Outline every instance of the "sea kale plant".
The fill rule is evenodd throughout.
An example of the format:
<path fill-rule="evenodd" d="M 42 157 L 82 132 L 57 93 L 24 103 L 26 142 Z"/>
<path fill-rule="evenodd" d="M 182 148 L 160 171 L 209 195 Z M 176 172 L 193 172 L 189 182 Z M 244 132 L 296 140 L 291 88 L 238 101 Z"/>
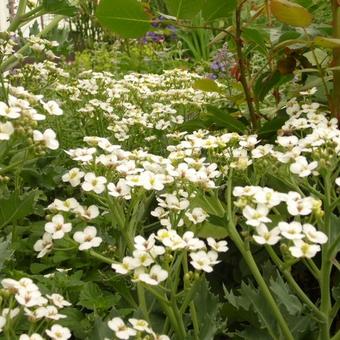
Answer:
<path fill-rule="evenodd" d="M 164 1 L 164 6 L 147 6 L 142 1 L 127 0 L 114 2 L 101 0 L 97 12 L 98 19 L 126 38 L 134 38 L 148 31 L 153 18 L 149 8 L 167 10 L 161 16 L 181 29 L 191 29 L 191 16 L 196 15 L 208 21 L 219 35 L 214 40 L 230 38 L 213 62 L 225 72 L 232 72 L 232 80 L 226 75 L 215 81 L 206 78 L 206 73 L 177 68 L 157 73 L 73 71 L 72 64 L 64 65 L 55 54 L 57 43 L 35 36 L 26 40 L 11 31 L 24 20 L 46 10 L 51 2 L 41 1 L 27 13 L 21 7 L 9 31 L 1 35 L 0 157 L 0 338 L 8 340 L 125 339 L 163 340 L 206 339 L 296 339 L 335 340 L 340 339 L 338 310 L 340 305 L 339 274 L 340 172 L 339 168 L 340 134 L 333 93 L 336 89 L 337 66 L 319 65 L 315 44 L 338 51 L 338 38 L 314 37 L 307 31 L 311 18 L 305 8 L 287 1 L 254 2 L 251 19 L 243 23 L 247 1 Z M 256 53 L 247 48 L 246 32 L 253 42 L 257 35 L 248 26 L 265 14 L 272 26 L 275 20 L 302 28 L 286 34 L 273 49 L 268 40 L 264 43 L 270 63 L 251 66 Z M 277 73 L 285 65 L 281 48 L 299 43 L 310 49 L 316 67 L 305 71 L 301 64 L 284 79 Z M 307 86 L 302 74 L 317 73 L 315 86 Z M 25 52 L 34 60 L 17 66 Z M 57 0 L 68 12 L 72 6 L 67 1 Z M 249 75 L 257 75 L 262 81 L 253 84 Z M 304 61 L 296 50 L 291 58 Z M 269 115 L 264 108 L 273 104 Z M 280 68 L 261 70 L 269 65 Z M 230 57 L 230 63 L 224 64 L 224 57 Z M 290 88 L 293 75 L 298 78 Z M 334 4 L 333 13 L 340 11 Z"/>

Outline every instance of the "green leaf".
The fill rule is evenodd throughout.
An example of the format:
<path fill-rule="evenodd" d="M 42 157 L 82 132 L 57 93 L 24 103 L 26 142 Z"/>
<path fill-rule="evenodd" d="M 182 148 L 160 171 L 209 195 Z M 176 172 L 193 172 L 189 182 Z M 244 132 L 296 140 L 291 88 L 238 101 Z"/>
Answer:
<path fill-rule="evenodd" d="M 312 22 L 312 16 L 307 9 L 302 6 L 287 0 L 271 0 L 270 5 L 271 11 L 276 18 L 280 21 L 288 25 L 299 27 L 308 27 Z"/>
<path fill-rule="evenodd" d="M 258 133 L 262 140 L 263 139 L 270 139 L 271 137 L 275 137 L 277 136 L 277 132 L 284 124 L 289 118 L 290 117 L 286 114 L 278 114 L 275 118 L 269 121 L 265 122 L 261 128 L 260 127 L 259 133 Z"/>
<path fill-rule="evenodd" d="M 12 252 L 10 248 L 11 244 L 11 238 L 9 234 L 6 239 L 4 238 L 0 240 L 0 271 L 3 267 L 5 262 L 11 258 L 12 254 Z"/>
<path fill-rule="evenodd" d="M 236 8 L 237 4 L 237 0 L 204 0 L 203 3 L 202 10 L 202 14 L 203 18 L 207 21 L 209 21 L 220 18 L 224 18 L 230 16 L 232 13 Z"/>
<path fill-rule="evenodd" d="M 208 221 L 205 221 L 202 226 L 198 228 L 197 229 L 196 235 L 201 238 L 206 238 L 211 237 L 218 240 L 220 239 L 224 239 L 228 236 L 228 232 L 226 228 L 222 226 L 214 224 Z"/>
<path fill-rule="evenodd" d="M 20 196 L 16 193 L 12 193 L 10 197 L 6 198 L 0 199 L 0 227 L 4 227 L 12 222 L 23 218 L 33 213 L 36 199 L 39 194 L 38 190 L 35 190 Z"/>
<path fill-rule="evenodd" d="M 231 132 L 235 132 L 242 133 L 246 130 L 246 126 L 240 121 L 231 116 L 230 113 L 222 111 L 222 110 L 213 106 L 209 105 L 208 104 L 207 111 L 210 115 L 211 115 L 213 120 L 218 124 L 226 128 Z"/>
<path fill-rule="evenodd" d="M 248 285 L 242 282 L 240 290 L 241 295 L 245 296 L 251 303 L 261 323 L 271 334 L 276 335 L 275 338 L 280 338 L 277 334 L 277 327 L 275 319 L 271 311 L 271 309 L 267 302 L 263 297 L 259 290 L 254 287 L 250 284 Z"/>
<path fill-rule="evenodd" d="M 268 42 L 269 38 L 269 36 L 267 32 L 263 30 L 247 28 L 246 27 L 243 31 L 243 36 L 246 41 L 254 43 L 259 51 L 265 54 L 267 53 L 267 50 L 266 46 Z"/>
<path fill-rule="evenodd" d="M 274 293 L 277 297 L 280 304 L 284 305 L 290 315 L 297 315 L 301 313 L 303 308 L 303 307 L 300 301 L 295 295 L 291 294 L 291 293 L 288 286 L 283 280 L 279 273 L 275 281 L 272 277 L 270 280 L 270 288 Z"/>
<path fill-rule="evenodd" d="M 99 21 L 102 25 L 125 38 L 135 38 L 143 36 L 151 27 L 150 24 L 150 19 L 144 11 L 142 4 L 136 0 L 101 0 L 97 8 L 96 15 Z"/>
<path fill-rule="evenodd" d="M 322 36 L 318 36 L 314 38 L 314 44 L 325 48 L 335 49 L 336 48 L 340 48 L 340 39 L 323 37 Z"/>
<path fill-rule="evenodd" d="M 170 14 L 178 19 L 192 19 L 201 10 L 202 4 L 202 0 L 165 0 L 165 3 L 168 10 Z"/>
<path fill-rule="evenodd" d="M 211 79 L 205 78 L 203 79 L 198 79 L 193 83 L 192 87 L 195 89 L 208 92 L 220 92 L 220 89 L 215 81 Z"/>
<path fill-rule="evenodd" d="M 266 96 L 272 88 L 277 87 L 287 82 L 292 80 L 294 76 L 293 74 L 283 75 L 277 70 L 275 72 L 271 73 L 267 72 L 262 74 L 258 79 L 255 84 L 254 89 L 254 91 L 256 95 L 260 101 L 263 101 Z"/>
<path fill-rule="evenodd" d="M 79 300 L 78 304 L 86 308 L 95 310 L 96 309 L 109 309 L 113 307 L 117 303 L 120 298 L 112 294 L 101 290 L 98 285 L 92 282 L 87 282 L 83 287 L 80 293 Z"/>
<path fill-rule="evenodd" d="M 209 340 L 213 339 L 219 328 L 221 323 L 219 319 L 218 320 L 219 308 L 218 297 L 214 295 L 210 292 L 208 283 L 205 279 L 200 282 L 193 301 L 196 309 L 200 333 L 200 340 Z"/>
<path fill-rule="evenodd" d="M 222 203 L 218 198 L 216 195 L 208 194 L 203 194 L 198 193 L 195 197 L 192 202 L 192 207 L 200 207 L 210 215 L 214 215 L 219 217 L 223 217 L 225 214 L 226 210 Z"/>
<path fill-rule="evenodd" d="M 43 0 L 42 5 L 47 12 L 51 14 L 63 15 L 68 16 L 74 16 L 78 10 L 75 6 L 72 6 L 68 0 Z"/>

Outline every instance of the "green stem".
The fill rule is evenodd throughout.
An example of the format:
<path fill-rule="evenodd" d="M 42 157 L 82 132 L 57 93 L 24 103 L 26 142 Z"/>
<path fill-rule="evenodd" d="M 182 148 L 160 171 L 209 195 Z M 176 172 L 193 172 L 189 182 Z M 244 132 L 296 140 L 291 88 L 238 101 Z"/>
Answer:
<path fill-rule="evenodd" d="M 96 258 L 101 261 L 105 263 L 110 264 L 110 265 L 114 263 L 114 261 L 100 254 L 93 250 L 89 250 L 87 253 L 93 257 Z"/>
<path fill-rule="evenodd" d="M 320 320 L 320 321 L 324 321 L 326 316 L 322 313 L 320 311 L 304 292 L 301 288 L 297 283 L 292 275 L 288 269 L 284 269 L 284 264 L 282 261 L 275 252 L 271 246 L 267 246 L 265 247 L 268 253 L 280 271 L 284 276 L 291 287 L 305 304 L 309 307 Z"/>
<path fill-rule="evenodd" d="M 321 326 L 320 330 L 319 339 L 322 340 L 326 340 L 330 338 L 330 333 L 329 335 L 330 327 L 330 315 L 332 306 L 331 306 L 330 283 L 330 277 L 332 268 L 332 264 L 331 260 L 329 256 L 329 246 L 327 241 L 322 247 L 322 254 L 320 282 L 321 302 L 320 308 L 321 312 L 325 314 L 327 318 L 326 322 Z M 326 235 L 330 235 L 330 225 L 331 209 L 330 211 L 331 203 L 331 196 L 332 184 L 330 178 L 330 174 L 326 173 L 324 177 L 325 193 L 325 199 L 324 203 L 325 209 L 325 218 L 323 231 Z"/>
<path fill-rule="evenodd" d="M 30 47 L 30 43 L 27 43 L 21 48 L 13 55 L 0 64 L 0 72 L 3 72 L 13 67 L 18 63 L 18 59 L 17 55 L 24 54 L 28 51 Z M 37 33 L 37 37 L 43 36 L 52 30 L 65 16 L 56 16 L 50 23 L 50 24 L 45 27 L 38 35 Z"/>
<path fill-rule="evenodd" d="M 150 323 L 150 321 L 147 306 L 146 302 L 144 289 L 141 283 L 137 283 L 137 287 L 138 301 L 144 317 L 144 319 Z"/>
<path fill-rule="evenodd" d="M 8 28 L 8 32 L 12 32 L 14 31 L 20 26 L 21 22 L 21 18 L 25 13 L 27 4 L 27 0 L 20 0 L 19 4 L 18 5 L 17 13 L 16 13 L 15 17 Z"/>
<path fill-rule="evenodd" d="M 247 249 L 244 244 L 236 229 L 236 227 L 233 221 L 232 206 L 232 170 L 231 170 L 228 177 L 227 198 L 228 225 L 228 230 L 231 238 L 241 253 L 243 258 L 247 264 L 263 295 L 267 302 L 270 306 L 271 310 L 279 325 L 285 340 L 295 340 L 284 318 L 267 285 L 261 274 L 255 261 L 249 248 Z"/>

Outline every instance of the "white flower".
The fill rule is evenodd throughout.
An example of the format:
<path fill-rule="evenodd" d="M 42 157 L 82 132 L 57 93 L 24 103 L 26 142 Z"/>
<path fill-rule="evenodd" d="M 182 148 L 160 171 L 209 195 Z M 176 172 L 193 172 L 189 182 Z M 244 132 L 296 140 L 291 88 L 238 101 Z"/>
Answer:
<path fill-rule="evenodd" d="M 253 208 L 248 205 L 243 209 L 243 215 L 247 220 L 246 222 L 247 224 L 255 227 L 263 223 L 271 222 L 271 219 L 267 217 L 269 210 L 267 206 L 263 204 L 258 204 L 255 210 L 254 208 Z"/>
<path fill-rule="evenodd" d="M 183 241 L 186 242 L 186 248 L 190 250 L 191 251 L 195 251 L 206 248 L 206 246 L 204 242 L 198 238 L 194 237 L 194 233 L 190 231 L 188 231 L 184 233 L 182 237 Z"/>
<path fill-rule="evenodd" d="M 33 133 L 33 140 L 36 142 L 40 142 L 44 144 L 48 149 L 54 150 L 58 149 L 59 145 L 59 143 L 56 138 L 56 134 L 52 129 L 48 129 L 43 132 L 43 133 L 37 130 L 34 130 Z"/>
<path fill-rule="evenodd" d="M 91 206 L 83 208 L 82 206 L 78 211 L 74 211 L 76 212 L 82 217 L 86 219 L 86 220 L 90 220 L 94 219 L 99 216 L 100 213 L 99 208 L 95 205 L 91 205 Z"/>
<path fill-rule="evenodd" d="M 20 335 L 19 340 L 44 340 L 44 338 L 40 335 L 38 333 L 34 333 L 30 335 L 24 334 Z"/>
<path fill-rule="evenodd" d="M 122 263 L 115 263 L 111 265 L 112 269 L 114 269 L 116 272 L 124 275 L 128 273 L 132 270 L 137 269 L 135 268 L 139 267 L 140 263 L 138 260 L 132 257 L 124 257 Z"/>
<path fill-rule="evenodd" d="M 19 304 L 23 306 L 28 307 L 40 306 L 46 304 L 47 300 L 43 297 L 41 295 L 40 291 L 36 290 L 35 291 L 31 291 L 23 289 L 19 289 L 16 295 L 15 294 L 15 298 Z"/>
<path fill-rule="evenodd" d="M 164 270 L 158 265 L 153 265 L 149 273 L 144 273 L 140 275 L 139 276 L 139 280 L 151 285 L 157 285 L 167 279 L 168 275 L 168 272 Z"/>
<path fill-rule="evenodd" d="M 294 240 L 294 246 L 289 247 L 289 249 L 293 257 L 300 258 L 304 257 L 307 258 L 311 258 L 315 256 L 317 252 L 321 251 L 320 245 L 312 244 L 305 243 L 303 240 Z"/>
<path fill-rule="evenodd" d="M 141 173 L 140 177 L 141 185 L 147 190 L 155 190 L 159 191 L 164 189 L 164 176 L 160 174 L 155 174 L 149 171 L 145 171 Z"/>
<path fill-rule="evenodd" d="M 0 317 L 0 332 L 2 332 L 5 325 L 6 325 L 6 321 L 7 321 L 5 317 L 1 316 Z"/>
<path fill-rule="evenodd" d="M 281 235 L 290 240 L 296 240 L 301 239 L 305 236 L 302 233 L 302 227 L 301 223 L 294 221 L 290 223 L 284 222 L 280 222 L 278 225 L 279 230 L 281 231 Z"/>
<path fill-rule="evenodd" d="M 310 241 L 314 243 L 323 244 L 327 242 L 328 240 L 328 239 L 327 235 L 320 231 L 317 231 L 315 227 L 310 224 L 303 224 L 303 233 L 305 234 L 309 241 Z"/>
<path fill-rule="evenodd" d="M 90 249 L 94 247 L 99 247 L 102 242 L 102 238 L 96 236 L 97 232 L 96 228 L 92 226 L 88 226 L 82 232 L 80 231 L 76 232 L 73 236 L 73 239 L 78 243 L 80 243 L 79 250 L 86 250 Z"/>
<path fill-rule="evenodd" d="M 208 215 L 202 208 L 196 207 L 198 208 L 194 208 L 191 212 L 189 211 L 188 211 L 184 214 L 187 216 L 189 220 L 195 224 L 198 224 L 203 222 L 208 216 Z"/>
<path fill-rule="evenodd" d="M 130 318 L 129 321 L 133 328 L 138 331 L 143 332 L 151 333 L 152 331 L 147 321 L 140 319 Z"/>
<path fill-rule="evenodd" d="M 306 177 L 310 175 L 314 169 L 318 166 L 318 162 L 314 161 L 308 164 L 306 157 L 300 156 L 296 158 L 295 163 L 292 163 L 290 166 L 290 171 L 295 174 L 296 174 L 300 177 Z"/>
<path fill-rule="evenodd" d="M 340 177 L 336 178 L 335 182 L 337 186 L 340 186 Z"/>
<path fill-rule="evenodd" d="M 53 243 L 51 234 L 47 232 L 45 232 L 42 238 L 42 239 L 37 240 L 34 245 L 33 248 L 36 252 L 39 252 L 37 256 L 39 258 L 43 257 L 44 256 L 51 251 L 52 247 L 53 247 Z"/>
<path fill-rule="evenodd" d="M 122 179 L 121 179 L 116 183 L 118 184 L 110 183 L 107 186 L 109 196 L 110 195 L 114 197 L 121 197 L 127 200 L 131 199 L 131 187 L 128 185 L 126 180 Z"/>
<path fill-rule="evenodd" d="M 134 336 L 137 334 L 136 330 L 133 329 L 125 325 L 124 321 L 120 318 L 118 317 L 116 317 L 111 320 L 108 323 L 109 328 L 114 331 L 117 338 L 125 340 L 130 338 L 130 336 Z"/>
<path fill-rule="evenodd" d="M 257 190 L 254 195 L 254 198 L 257 203 L 260 203 L 265 205 L 269 208 L 271 208 L 280 204 L 282 200 L 282 195 L 279 193 L 270 188 L 264 187 L 265 188 L 261 188 L 261 190 Z"/>
<path fill-rule="evenodd" d="M 48 299 L 50 299 L 56 307 L 61 308 L 66 307 L 64 306 L 69 306 L 73 305 L 69 302 L 65 300 L 63 296 L 59 294 L 54 293 L 51 295 L 46 295 Z"/>
<path fill-rule="evenodd" d="M 1 123 L 0 121 L 0 140 L 9 140 L 11 135 L 14 133 L 14 128 L 11 122 Z"/>
<path fill-rule="evenodd" d="M 213 265 L 218 263 L 221 261 L 217 261 L 218 254 L 214 251 L 209 251 L 208 253 L 202 250 L 200 250 L 200 251 L 192 253 L 190 253 L 190 256 L 192 260 L 190 262 L 193 267 L 198 270 L 202 270 L 209 273 L 213 271 Z"/>
<path fill-rule="evenodd" d="M 102 193 L 105 189 L 105 184 L 107 181 L 106 177 L 100 176 L 97 177 L 94 173 L 90 172 L 85 175 L 83 184 L 82 185 L 82 189 L 86 191 L 93 191 L 98 194 Z"/>
<path fill-rule="evenodd" d="M 257 235 L 253 235 L 253 240 L 254 238 L 255 242 L 262 245 L 265 244 L 273 245 L 277 243 L 280 239 L 280 229 L 277 227 L 269 231 L 266 225 L 264 224 L 260 224 L 260 225 L 256 227 L 256 229 Z"/>
<path fill-rule="evenodd" d="M 300 94 L 300 95 L 305 96 L 313 95 L 317 92 L 317 88 L 315 87 L 313 87 L 305 91 L 301 91 Z"/>
<path fill-rule="evenodd" d="M 289 192 L 287 195 L 286 201 L 287 207 L 288 212 L 293 216 L 301 215 L 303 216 L 308 215 L 312 212 L 315 201 L 312 197 L 309 197 L 301 198 L 300 194 L 299 194 L 295 192 Z"/>
<path fill-rule="evenodd" d="M 53 101 L 48 101 L 47 103 L 43 103 L 43 108 L 51 115 L 53 115 L 58 116 L 63 115 L 63 111 L 59 106 L 57 102 Z"/>
<path fill-rule="evenodd" d="M 21 113 L 21 109 L 19 107 L 7 106 L 7 104 L 3 102 L 0 102 L 0 116 L 7 117 L 5 118 L 15 119 L 20 117 L 21 116 L 20 111 Z"/>
<path fill-rule="evenodd" d="M 229 249 L 227 245 L 227 241 L 221 241 L 217 242 L 214 238 L 210 237 L 208 237 L 207 240 L 208 245 L 215 251 L 218 252 L 225 252 Z"/>
<path fill-rule="evenodd" d="M 64 223 L 64 219 L 63 215 L 59 214 L 53 216 L 52 221 L 45 224 L 45 230 L 46 232 L 51 234 L 52 239 L 62 239 L 66 233 L 70 232 L 72 229 L 72 224 L 70 223 Z"/>
<path fill-rule="evenodd" d="M 40 307 L 35 310 L 35 314 L 36 314 L 38 319 L 43 317 L 49 319 L 54 320 L 58 320 L 64 318 L 66 318 L 66 315 L 60 314 L 58 314 L 58 309 L 54 306 L 49 305 L 49 306 Z"/>
<path fill-rule="evenodd" d="M 152 257 L 148 252 L 139 250 L 134 250 L 133 252 L 133 256 L 134 258 L 137 262 L 138 266 L 142 266 L 147 267 L 154 263 L 154 259 Z"/>
<path fill-rule="evenodd" d="M 155 235 L 153 234 L 151 234 L 147 240 L 143 237 L 140 235 L 136 236 L 134 239 L 135 245 L 134 243 L 134 248 L 138 250 L 147 251 L 149 251 L 154 247 L 155 243 Z"/>
<path fill-rule="evenodd" d="M 64 182 L 69 182 L 73 188 L 79 185 L 81 180 L 84 176 L 84 172 L 82 171 L 78 168 L 72 168 L 71 170 L 62 176 L 63 183 Z"/>
<path fill-rule="evenodd" d="M 54 325 L 50 328 L 52 329 L 47 329 L 46 332 L 49 337 L 54 340 L 66 340 L 70 338 L 71 338 L 72 335 L 70 331 L 67 327 L 63 327 L 57 324 Z"/>

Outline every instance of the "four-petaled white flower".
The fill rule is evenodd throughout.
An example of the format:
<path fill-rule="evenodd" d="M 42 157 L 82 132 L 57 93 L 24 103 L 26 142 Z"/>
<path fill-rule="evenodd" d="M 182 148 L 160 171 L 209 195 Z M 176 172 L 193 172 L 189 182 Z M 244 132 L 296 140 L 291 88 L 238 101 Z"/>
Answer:
<path fill-rule="evenodd" d="M 97 177 L 94 173 L 90 172 L 85 175 L 83 184 L 82 185 L 82 189 L 86 191 L 93 191 L 98 194 L 102 193 L 105 189 L 105 184 L 107 181 L 107 179 L 103 176 L 99 176 Z"/>
<path fill-rule="evenodd" d="M 51 221 L 51 222 L 46 223 L 45 226 L 45 231 L 50 234 L 51 234 L 52 239 L 62 239 L 66 233 L 70 232 L 72 228 L 72 224 L 70 223 L 64 223 L 64 219 L 63 215 L 59 214 L 58 214 L 54 216 L 53 217 Z"/>
<path fill-rule="evenodd" d="M 48 149 L 54 150 L 58 149 L 59 145 L 59 143 L 57 139 L 56 138 L 56 134 L 52 129 L 48 129 L 43 132 L 43 133 L 37 130 L 34 130 L 33 133 L 33 139 L 36 143 L 37 142 L 44 144 Z"/>
<path fill-rule="evenodd" d="M 36 252 L 39 252 L 37 256 L 39 258 L 43 257 L 44 256 L 51 251 L 53 246 L 53 242 L 51 234 L 47 232 L 45 232 L 42 238 L 42 239 L 37 240 L 34 245 L 33 248 Z"/>
<path fill-rule="evenodd" d="M 9 140 L 11 135 L 14 133 L 14 128 L 11 122 L 7 122 L 3 123 L 0 122 L 0 140 Z"/>
<path fill-rule="evenodd" d="M 203 250 L 201 250 L 197 252 L 190 253 L 190 256 L 192 260 L 190 262 L 193 267 L 198 270 L 202 270 L 209 273 L 213 271 L 213 265 L 214 265 L 220 262 L 221 261 L 217 261 L 218 253 L 214 251 L 211 251 L 207 252 Z"/>
<path fill-rule="evenodd" d="M 300 239 L 301 240 L 294 240 L 294 246 L 289 247 L 289 249 L 293 257 L 300 258 L 311 258 L 315 256 L 317 252 L 319 252 L 321 249 L 320 245 L 316 244 L 309 244 Z"/>
<path fill-rule="evenodd" d="M 207 240 L 208 245 L 215 251 L 218 252 L 225 252 L 229 249 L 227 245 L 227 241 L 217 241 L 213 238 L 212 237 L 208 237 Z"/>
<path fill-rule="evenodd" d="M 208 216 L 208 215 L 202 208 L 198 207 L 197 207 L 192 210 L 193 211 L 188 211 L 184 214 L 188 217 L 189 220 L 195 224 L 198 224 L 203 222 Z"/>
<path fill-rule="evenodd" d="M 276 227 L 270 230 L 268 230 L 267 226 L 264 224 L 260 224 L 260 225 L 256 227 L 256 229 L 257 235 L 253 235 L 253 239 L 254 239 L 256 243 L 263 245 L 263 244 L 274 245 L 281 239 L 280 234 L 280 228 Z"/>
<path fill-rule="evenodd" d="M 127 326 L 121 318 L 117 317 L 116 317 L 111 320 L 108 323 L 109 328 L 114 331 L 117 338 L 125 340 L 130 338 L 130 336 L 134 336 L 138 333 L 137 332 L 136 330 L 132 328 Z"/>
<path fill-rule="evenodd" d="M 69 172 L 65 173 L 62 177 L 63 182 L 69 182 L 73 188 L 79 185 L 81 180 L 84 176 L 84 172 L 82 171 L 78 168 L 72 168 Z"/>
<path fill-rule="evenodd" d="M 310 163 L 309 164 L 306 158 L 302 156 L 300 156 L 296 158 L 295 162 L 290 165 L 290 171 L 295 174 L 296 174 L 300 177 L 306 177 L 313 173 L 316 168 L 317 168 L 318 164 L 317 160 Z"/>
<path fill-rule="evenodd" d="M 58 103 L 52 100 L 42 104 L 44 109 L 51 115 L 59 116 L 63 115 L 63 111 L 60 107 Z"/>
<path fill-rule="evenodd" d="M 327 242 L 328 240 L 328 239 L 327 235 L 320 231 L 317 231 L 315 227 L 310 224 L 303 224 L 303 232 L 306 236 L 308 240 L 314 243 L 323 244 Z"/>
<path fill-rule="evenodd" d="M 304 236 L 302 233 L 302 227 L 301 223 L 294 221 L 290 223 L 284 222 L 280 222 L 278 225 L 278 227 L 280 231 L 282 236 L 290 240 L 298 240 L 304 238 Z"/>
<path fill-rule="evenodd" d="M 246 222 L 247 224 L 255 227 L 263 223 L 271 222 L 271 219 L 267 217 L 268 213 L 269 213 L 269 209 L 266 205 L 262 204 L 258 204 L 256 208 L 255 209 L 248 205 L 243 209 L 243 215 L 246 219 L 247 221 Z"/>
<path fill-rule="evenodd" d="M 97 235 L 97 230 L 95 227 L 91 226 L 87 226 L 84 230 L 85 231 L 79 231 L 74 233 L 73 237 L 76 242 L 80 244 L 79 246 L 79 250 L 81 250 L 81 251 L 90 249 L 94 247 L 99 247 L 102 242 L 102 238 L 101 238 L 95 235 Z"/>
<path fill-rule="evenodd" d="M 52 326 L 51 329 L 47 329 L 46 332 L 49 337 L 54 340 L 66 340 L 70 338 L 71 338 L 72 335 L 70 331 L 67 327 L 63 327 L 60 325 L 56 324 Z"/>
<path fill-rule="evenodd" d="M 150 273 L 143 273 L 139 275 L 139 280 L 144 282 L 150 285 L 157 285 L 167 279 L 168 275 L 168 272 L 164 270 L 158 265 L 153 265 L 149 272 Z"/>

